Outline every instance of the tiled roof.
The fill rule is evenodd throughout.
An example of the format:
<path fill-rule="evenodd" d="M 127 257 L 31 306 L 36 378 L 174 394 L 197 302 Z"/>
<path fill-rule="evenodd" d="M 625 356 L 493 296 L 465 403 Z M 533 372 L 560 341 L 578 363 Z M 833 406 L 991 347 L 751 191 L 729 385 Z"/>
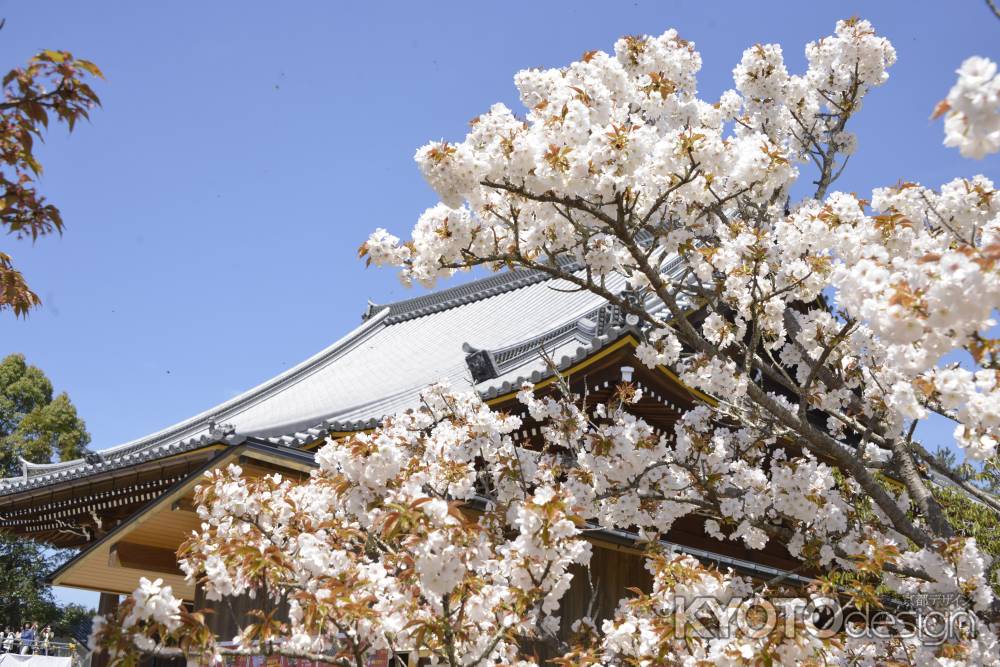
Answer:
<path fill-rule="evenodd" d="M 563 368 L 622 333 L 613 321 L 598 322 L 607 306 L 602 298 L 538 271 L 508 271 L 445 290 L 382 306 L 370 305 L 362 325 L 311 358 L 252 389 L 201 414 L 150 435 L 99 452 L 100 457 L 44 465 L 24 463 L 22 476 L 0 480 L 0 496 L 79 477 L 83 477 L 219 442 L 236 443 L 249 436 L 266 439 L 278 445 L 297 446 L 317 440 L 331 431 L 350 431 L 373 427 L 385 416 L 418 405 L 420 389 L 443 378 L 459 389 L 475 388 L 488 397 L 505 393 L 525 380 L 546 375 L 546 363 L 535 353 L 540 347 Z M 469 350 L 489 350 L 498 363 L 493 376 L 476 384 L 466 359 Z M 625 286 L 623 279 L 612 279 L 607 288 L 616 293 Z"/>

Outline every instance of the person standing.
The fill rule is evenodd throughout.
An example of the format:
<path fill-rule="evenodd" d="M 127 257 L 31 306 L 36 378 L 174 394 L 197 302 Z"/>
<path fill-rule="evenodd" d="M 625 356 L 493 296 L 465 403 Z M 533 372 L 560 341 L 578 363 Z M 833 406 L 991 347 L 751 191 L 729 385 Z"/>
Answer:
<path fill-rule="evenodd" d="M 46 625 L 42 631 L 40 636 L 41 640 L 41 651 L 42 655 L 48 656 L 53 635 L 53 631 L 50 625 Z"/>
<path fill-rule="evenodd" d="M 31 623 L 25 623 L 20 636 L 21 642 L 21 646 L 20 655 L 30 655 L 35 639 L 35 633 Z"/>
<path fill-rule="evenodd" d="M 0 638 L 0 647 L 4 653 L 10 653 L 13 651 L 14 647 L 15 634 L 13 629 L 8 625 Z"/>

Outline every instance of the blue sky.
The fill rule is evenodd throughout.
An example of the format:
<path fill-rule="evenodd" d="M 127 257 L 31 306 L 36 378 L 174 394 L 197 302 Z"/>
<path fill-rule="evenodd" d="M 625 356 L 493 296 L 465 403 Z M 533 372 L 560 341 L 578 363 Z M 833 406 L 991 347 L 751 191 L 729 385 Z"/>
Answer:
<path fill-rule="evenodd" d="M 1000 182 L 1000 156 L 974 163 L 941 146 L 942 128 L 927 117 L 954 81 L 954 69 L 970 54 L 1000 57 L 1000 24 L 981 2 L 908 2 L 875 3 L 535 2 L 262 3 L 4 2 L 0 67 L 14 67 L 42 48 L 64 49 L 98 63 L 108 78 L 96 87 L 105 105 L 71 135 L 57 127 L 39 152 L 46 169 L 41 190 L 61 209 L 68 228 L 62 238 L 3 243 L 46 304 L 25 320 L 0 317 L 0 355 L 21 351 L 75 401 L 99 449 L 140 436 L 210 407 L 304 359 L 358 324 L 367 299 L 383 302 L 412 296 L 389 271 L 365 270 L 355 249 L 377 225 L 403 236 L 434 197 L 411 162 L 415 149 L 430 139 L 462 139 L 469 120 L 498 100 L 517 107 L 512 75 L 523 67 L 564 65 L 592 48 L 610 50 L 617 36 L 676 28 L 701 51 L 704 62 L 699 88 L 711 100 L 732 85 L 731 71 L 745 48 L 759 42 L 780 42 L 791 71 L 804 70 L 804 43 L 831 32 L 837 18 L 866 16 L 895 44 L 899 58 L 886 85 L 871 95 L 853 126 L 861 148 L 837 187 L 862 193 L 903 178 L 935 186 L 956 176 L 982 172 Z M 64 599 L 94 598 L 59 592 Z"/>

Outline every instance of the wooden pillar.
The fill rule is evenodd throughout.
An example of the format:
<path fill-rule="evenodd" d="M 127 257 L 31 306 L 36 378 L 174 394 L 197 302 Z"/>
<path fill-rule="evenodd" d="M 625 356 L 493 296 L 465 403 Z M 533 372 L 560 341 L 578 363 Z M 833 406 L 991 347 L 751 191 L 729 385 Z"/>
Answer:
<path fill-rule="evenodd" d="M 265 599 L 261 593 L 252 597 L 248 594 L 227 598 L 223 601 L 210 601 L 205 596 L 204 590 L 199 584 L 196 588 L 194 604 L 193 608 L 198 611 L 207 609 L 213 612 L 207 615 L 205 621 L 208 628 L 222 641 L 231 641 L 247 624 L 259 622 L 258 618 L 249 612 L 255 611 L 270 612 L 274 602 Z M 282 601 L 277 608 L 276 619 L 287 622 L 289 609 L 287 601 Z"/>
<path fill-rule="evenodd" d="M 98 614 L 103 616 L 112 615 L 117 611 L 119 604 L 119 594 L 101 592 L 98 607 Z M 107 667 L 108 661 L 108 656 L 107 652 L 101 652 L 103 653 L 92 655 L 91 667 Z"/>

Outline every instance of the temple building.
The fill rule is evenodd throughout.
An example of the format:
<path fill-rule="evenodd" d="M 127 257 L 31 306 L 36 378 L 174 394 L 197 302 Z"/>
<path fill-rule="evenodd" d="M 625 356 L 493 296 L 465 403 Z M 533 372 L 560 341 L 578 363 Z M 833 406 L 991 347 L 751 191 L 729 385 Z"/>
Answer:
<path fill-rule="evenodd" d="M 375 427 L 384 416 L 418 405 L 420 391 L 429 384 L 446 378 L 453 387 L 474 389 L 491 405 L 520 415 L 524 412 L 514 396 L 524 380 L 533 381 L 539 392 L 553 391 L 552 361 L 575 390 L 602 401 L 624 377 L 643 389 L 643 397 L 633 410 L 655 427 L 669 433 L 678 415 L 699 397 L 666 368 L 647 369 L 634 358 L 640 337 L 632 321 L 602 298 L 544 274 L 522 270 L 502 273 L 393 304 L 368 306 L 360 326 L 301 364 L 214 408 L 142 438 L 88 454 L 84 459 L 43 465 L 24 463 L 21 476 L 0 481 L 0 529 L 55 546 L 77 548 L 80 552 L 51 576 L 51 584 L 100 592 L 102 611 L 115 607 L 119 596 L 135 589 L 140 577 L 161 578 L 196 608 L 203 602 L 199 591 L 181 576 L 175 553 L 181 542 L 199 525 L 190 499 L 204 471 L 238 462 L 250 476 L 273 472 L 305 477 L 314 464 L 312 452 L 326 440 Z M 753 554 L 737 542 L 720 542 L 705 535 L 700 518 L 681 519 L 666 537 L 669 546 L 708 562 L 759 578 L 781 576 L 804 582 L 790 571 L 799 565 L 778 545 Z M 647 576 L 634 546 L 635 536 L 618 530 L 593 534 L 603 616 L 609 615 L 627 587 L 644 585 Z M 565 605 L 585 607 L 590 596 L 582 576 L 567 595 Z M 239 619 L 217 615 L 219 636 L 232 636 Z M 529 445 L 539 432 L 527 418 L 517 438 Z M 624 290 L 624 282 L 611 286 L 614 293 Z"/>

